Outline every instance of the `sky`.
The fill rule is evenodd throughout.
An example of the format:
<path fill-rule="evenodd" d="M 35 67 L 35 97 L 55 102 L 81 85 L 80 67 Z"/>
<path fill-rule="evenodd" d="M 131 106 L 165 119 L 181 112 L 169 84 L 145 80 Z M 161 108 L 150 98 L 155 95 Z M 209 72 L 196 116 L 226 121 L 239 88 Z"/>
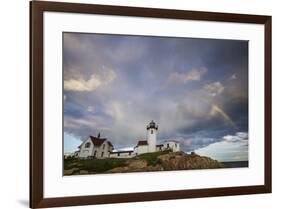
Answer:
<path fill-rule="evenodd" d="M 88 135 L 100 135 L 112 142 L 115 148 L 130 147 L 135 146 L 138 140 L 146 139 L 146 125 L 153 119 L 158 125 L 158 143 L 171 139 L 178 140 L 181 145 L 181 150 L 187 152 L 194 151 L 222 161 L 248 160 L 248 41 L 242 40 L 202 39 L 186 38 L 118 35 L 74 33 L 63 33 L 64 108 L 64 152 L 74 151 Z"/>

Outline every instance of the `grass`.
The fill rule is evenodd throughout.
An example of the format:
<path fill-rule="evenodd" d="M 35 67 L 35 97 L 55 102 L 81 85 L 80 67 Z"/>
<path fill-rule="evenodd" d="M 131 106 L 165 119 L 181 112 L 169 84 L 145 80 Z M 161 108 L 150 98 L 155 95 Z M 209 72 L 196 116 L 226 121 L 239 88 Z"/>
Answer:
<path fill-rule="evenodd" d="M 170 152 L 170 150 L 164 150 L 166 151 L 162 151 L 151 153 L 147 153 L 139 155 L 133 158 L 134 159 L 139 159 L 146 160 L 148 164 L 148 166 L 154 166 L 160 163 L 160 159 L 159 161 L 158 156 L 166 154 Z"/>
<path fill-rule="evenodd" d="M 75 174 L 79 174 L 79 171 L 84 170 L 89 172 L 90 173 L 103 173 L 117 167 L 122 167 L 126 166 L 129 159 L 122 158 L 117 158 L 95 159 L 83 159 L 69 158 L 64 160 L 64 170 L 77 169 L 70 175 Z M 139 155 L 130 159 L 134 160 L 146 160 L 149 167 L 150 166 L 154 166 L 162 162 L 159 161 L 158 156 L 166 154 L 170 152 L 170 150 L 165 150 L 167 151 L 162 151 L 151 153 L 147 153 Z"/>
<path fill-rule="evenodd" d="M 108 159 L 88 159 L 84 160 L 74 159 L 68 159 L 64 160 L 64 169 L 66 170 L 74 168 L 78 168 L 80 170 L 85 170 L 89 172 L 98 173 L 102 173 L 117 167 L 122 167 L 126 165 L 126 159 L 123 159 L 112 158 Z"/>

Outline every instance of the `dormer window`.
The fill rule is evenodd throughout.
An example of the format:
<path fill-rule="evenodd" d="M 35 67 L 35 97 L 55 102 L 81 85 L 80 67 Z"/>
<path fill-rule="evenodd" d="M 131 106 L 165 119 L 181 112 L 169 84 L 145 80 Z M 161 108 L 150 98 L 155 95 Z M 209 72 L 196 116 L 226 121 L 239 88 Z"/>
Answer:
<path fill-rule="evenodd" d="M 91 144 L 92 143 L 88 142 L 85 144 L 85 148 L 90 148 Z"/>

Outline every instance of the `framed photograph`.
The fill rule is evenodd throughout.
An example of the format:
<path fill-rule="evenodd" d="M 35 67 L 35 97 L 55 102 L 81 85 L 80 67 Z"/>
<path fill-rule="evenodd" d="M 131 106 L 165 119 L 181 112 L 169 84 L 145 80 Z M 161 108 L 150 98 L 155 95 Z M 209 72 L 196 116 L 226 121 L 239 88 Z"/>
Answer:
<path fill-rule="evenodd" d="M 129 7 L 68 3 L 31 1 L 30 6 L 30 185 L 30 207 L 35 208 L 145 201 L 246 194 L 271 193 L 271 17 L 267 16 Z"/>

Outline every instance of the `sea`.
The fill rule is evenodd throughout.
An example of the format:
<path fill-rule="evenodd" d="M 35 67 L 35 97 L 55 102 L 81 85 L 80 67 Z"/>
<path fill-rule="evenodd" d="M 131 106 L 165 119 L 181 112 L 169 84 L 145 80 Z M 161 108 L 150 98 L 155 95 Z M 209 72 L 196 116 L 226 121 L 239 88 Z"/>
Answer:
<path fill-rule="evenodd" d="M 233 161 L 229 162 L 220 162 L 224 164 L 225 168 L 237 168 L 244 167 L 248 167 L 248 161 Z"/>

